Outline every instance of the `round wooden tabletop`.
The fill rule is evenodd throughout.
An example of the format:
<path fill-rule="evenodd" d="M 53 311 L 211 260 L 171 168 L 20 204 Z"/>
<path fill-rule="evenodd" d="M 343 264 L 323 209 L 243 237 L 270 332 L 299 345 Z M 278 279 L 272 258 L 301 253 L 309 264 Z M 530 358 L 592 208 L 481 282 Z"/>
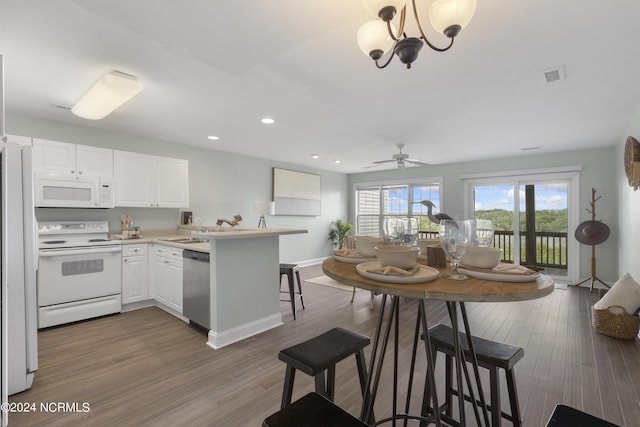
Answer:
<path fill-rule="evenodd" d="M 417 284 L 387 283 L 365 278 L 356 271 L 356 264 L 344 263 L 332 258 L 327 258 L 322 265 L 323 272 L 328 276 L 344 284 L 381 293 L 416 299 L 426 299 L 450 301 L 475 302 L 498 302 L 521 301 L 540 298 L 552 293 L 554 289 L 554 282 L 550 276 L 541 274 L 536 281 L 528 282 L 504 282 L 471 278 L 460 281 L 443 278 L 442 273 L 446 270 L 442 268 L 440 278 L 430 282 Z"/>

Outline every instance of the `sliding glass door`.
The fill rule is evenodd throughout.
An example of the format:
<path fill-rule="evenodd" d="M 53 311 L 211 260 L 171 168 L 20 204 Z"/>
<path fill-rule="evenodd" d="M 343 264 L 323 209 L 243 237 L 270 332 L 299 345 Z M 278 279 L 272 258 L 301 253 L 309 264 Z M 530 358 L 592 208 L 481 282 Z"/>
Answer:
<path fill-rule="evenodd" d="M 540 269 L 562 281 L 573 281 L 577 279 L 579 268 L 578 246 L 569 234 L 575 229 L 579 216 L 576 207 L 577 202 L 578 180 L 577 174 L 542 174 L 537 174 L 506 177 L 490 177 L 465 180 L 468 217 L 493 220 L 495 230 L 493 246 L 503 248 L 503 262 L 507 262 L 530 266 Z"/>

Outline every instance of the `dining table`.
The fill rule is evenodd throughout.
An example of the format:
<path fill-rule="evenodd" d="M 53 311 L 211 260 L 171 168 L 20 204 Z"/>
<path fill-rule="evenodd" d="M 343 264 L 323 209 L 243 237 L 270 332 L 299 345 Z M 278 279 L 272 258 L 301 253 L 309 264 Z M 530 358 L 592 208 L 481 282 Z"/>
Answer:
<path fill-rule="evenodd" d="M 331 257 L 323 261 L 322 270 L 329 277 L 344 284 L 373 292 L 382 296 L 368 369 L 367 392 L 359 418 L 370 425 L 378 425 L 390 422 L 395 426 L 398 420 L 419 420 L 423 426 L 430 422 L 439 427 L 443 422 L 438 401 L 435 373 L 435 355 L 431 350 L 425 301 L 430 300 L 442 301 L 446 303 L 453 334 L 457 390 L 466 388 L 477 425 L 490 425 L 489 418 L 467 315 L 465 302 L 509 302 L 530 300 L 545 297 L 554 291 L 554 280 L 546 274 L 536 273 L 529 278 L 513 275 L 474 274 L 466 280 L 454 280 L 443 277 L 446 268 L 437 269 L 425 265 L 426 260 L 418 260 L 420 271 L 409 279 L 402 276 L 385 276 L 365 267 L 375 261 L 359 264 L 349 260 L 341 260 Z M 418 301 L 412 349 L 405 402 L 401 405 L 398 388 L 400 364 L 398 346 L 400 330 L 399 319 L 401 297 Z M 393 345 L 393 386 L 391 415 L 375 420 L 374 407 L 389 342 Z M 425 395 L 420 414 L 410 414 L 410 402 L 417 351 L 422 337 L 427 360 L 425 389 L 436 391 Z M 458 424 L 465 427 L 468 423 L 465 408 L 465 392 L 458 392 Z M 465 330 L 467 351 L 463 351 L 460 333 Z M 472 366 L 475 383 L 475 392 L 467 365 L 467 361 Z M 387 300 L 390 300 L 390 309 L 386 310 Z M 409 332 L 403 327 L 403 334 Z"/>

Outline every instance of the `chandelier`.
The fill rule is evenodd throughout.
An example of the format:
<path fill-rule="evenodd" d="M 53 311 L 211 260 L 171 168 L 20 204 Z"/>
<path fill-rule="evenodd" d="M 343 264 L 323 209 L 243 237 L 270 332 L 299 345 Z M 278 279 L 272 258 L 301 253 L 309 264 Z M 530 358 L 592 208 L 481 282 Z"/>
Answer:
<path fill-rule="evenodd" d="M 411 1 L 416 24 L 420 37 L 407 37 L 404 30 L 407 9 L 406 0 L 363 0 L 365 8 L 374 16 L 378 18 L 362 25 L 358 31 L 357 38 L 360 49 L 368 56 L 372 58 L 378 68 L 385 68 L 393 58 L 394 54 L 398 56 L 399 60 L 409 68 L 416 59 L 420 50 L 425 42 L 432 49 L 439 52 L 447 51 L 453 44 L 455 38 L 460 32 L 471 20 L 475 12 L 477 0 L 435 0 L 429 10 L 429 20 L 436 31 L 442 33 L 450 39 L 448 46 L 441 48 L 432 44 L 425 35 L 419 18 L 415 0 Z M 392 21 L 399 11 L 400 15 L 398 31 Z M 379 60 L 393 47 L 393 52 L 385 62 Z"/>

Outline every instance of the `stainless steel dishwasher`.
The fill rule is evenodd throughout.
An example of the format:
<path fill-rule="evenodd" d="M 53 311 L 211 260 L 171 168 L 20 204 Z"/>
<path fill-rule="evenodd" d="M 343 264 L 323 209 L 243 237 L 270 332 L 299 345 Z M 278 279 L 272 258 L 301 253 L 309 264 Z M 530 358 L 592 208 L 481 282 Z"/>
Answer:
<path fill-rule="evenodd" d="M 211 328 L 210 315 L 210 260 L 209 253 L 205 253 L 191 250 L 183 250 L 183 315 L 189 319 L 191 323 L 208 330 Z"/>

